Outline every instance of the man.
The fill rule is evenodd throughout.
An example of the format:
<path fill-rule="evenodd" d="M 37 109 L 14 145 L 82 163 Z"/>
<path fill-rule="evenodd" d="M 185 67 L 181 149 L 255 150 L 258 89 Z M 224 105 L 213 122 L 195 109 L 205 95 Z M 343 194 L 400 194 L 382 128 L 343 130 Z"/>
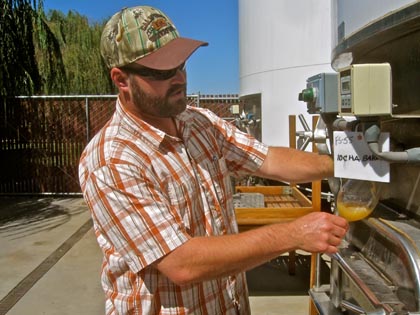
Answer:
<path fill-rule="evenodd" d="M 80 180 L 85 199 L 92 213 L 96 235 L 104 256 L 101 281 L 106 295 L 106 314 L 250 314 L 250 309 L 244 272 L 286 252 L 298 249 L 314 252 L 335 253 L 348 227 L 345 219 L 326 213 L 313 213 L 289 223 L 271 225 L 238 234 L 233 205 L 230 177 L 248 174 L 289 182 L 307 182 L 332 175 L 333 166 L 330 157 L 279 147 L 268 147 L 206 110 L 186 106 L 186 81 L 185 62 L 194 51 L 208 43 L 180 37 L 174 25 L 164 13 L 155 8 L 141 6 L 122 10 L 113 16 L 105 27 L 101 41 L 101 51 L 113 81 L 119 89 L 116 111 L 112 118 L 87 146 L 80 160 Z"/>

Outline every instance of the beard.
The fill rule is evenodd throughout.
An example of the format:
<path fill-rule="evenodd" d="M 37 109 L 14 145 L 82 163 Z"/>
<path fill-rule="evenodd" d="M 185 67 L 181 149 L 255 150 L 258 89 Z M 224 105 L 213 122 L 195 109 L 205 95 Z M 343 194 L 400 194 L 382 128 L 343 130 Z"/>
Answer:
<path fill-rule="evenodd" d="M 169 99 L 172 93 L 178 92 L 182 88 L 186 96 L 186 85 L 175 85 L 170 87 L 165 96 L 161 97 L 154 97 L 147 94 L 136 84 L 130 81 L 130 88 L 132 92 L 132 96 L 133 102 L 139 111 L 145 114 L 157 117 L 162 117 L 167 118 L 174 117 L 182 112 L 186 109 L 187 101 L 186 97 L 182 98 L 172 101 Z"/>

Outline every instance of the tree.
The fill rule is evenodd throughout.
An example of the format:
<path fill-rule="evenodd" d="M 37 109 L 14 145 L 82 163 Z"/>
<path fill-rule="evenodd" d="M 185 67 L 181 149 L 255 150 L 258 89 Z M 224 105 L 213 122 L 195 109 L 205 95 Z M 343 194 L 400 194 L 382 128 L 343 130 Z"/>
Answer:
<path fill-rule="evenodd" d="M 67 82 L 66 94 L 109 94 L 115 91 L 107 69 L 100 55 L 100 40 L 104 23 L 94 23 L 90 24 L 87 18 L 74 11 L 69 11 L 66 16 L 62 12 L 55 10 L 51 10 L 47 15 L 48 24 L 58 41 L 60 46 L 65 67 Z"/>
<path fill-rule="evenodd" d="M 60 51 L 58 43 L 42 17 L 43 8 L 42 0 L 37 1 L 33 0 L 31 6 L 31 1 L 25 0 L 0 0 L 1 11 L 0 28 L 0 37 L 2 40 L 0 47 L 0 70 L 1 74 L 0 85 L 0 96 L 3 102 L 8 98 L 20 95 L 30 95 L 44 92 L 44 85 L 53 82 L 57 90 L 63 89 L 65 81 L 65 74 Z M 37 61 L 41 59 L 44 61 L 40 70 Z M 43 58 L 38 58 L 41 51 Z M 39 48 L 36 54 L 36 46 Z M 55 79 L 50 81 L 51 77 Z"/>
<path fill-rule="evenodd" d="M 47 16 L 44 12 L 42 0 L 0 0 L 0 37 L 1 41 L 0 46 L 0 104 L 4 104 L 7 98 L 10 105 L 14 96 L 41 94 L 46 95 L 111 94 L 115 93 L 115 88 L 109 76 L 109 72 L 102 59 L 99 51 L 101 35 L 104 23 L 89 23 L 86 17 L 82 16 L 76 12 L 70 11 L 67 15 L 55 10 L 50 11 Z"/>

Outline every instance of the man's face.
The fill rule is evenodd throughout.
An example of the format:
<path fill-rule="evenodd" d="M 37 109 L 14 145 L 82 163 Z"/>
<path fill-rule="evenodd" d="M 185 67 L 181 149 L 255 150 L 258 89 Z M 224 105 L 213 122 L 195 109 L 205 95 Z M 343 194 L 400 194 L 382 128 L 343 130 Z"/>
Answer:
<path fill-rule="evenodd" d="M 132 100 L 138 111 L 151 116 L 167 118 L 176 116 L 185 110 L 187 102 L 186 97 L 186 84 L 171 84 L 161 96 L 157 95 L 152 95 L 149 93 L 144 92 L 134 78 L 130 80 L 130 87 L 132 95 Z"/>
<path fill-rule="evenodd" d="M 139 111 L 143 113 L 151 116 L 160 117 L 173 117 L 183 112 L 187 106 L 186 91 L 186 86 L 176 85 L 169 87 L 165 95 L 161 96 L 153 96 L 142 91 L 138 84 L 135 83 L 134 80 L 130 80 L 130 87 L 134 104 Z M 185 96 L 183 97 L 171 97 L 175 94 L 181 93 Z"/>

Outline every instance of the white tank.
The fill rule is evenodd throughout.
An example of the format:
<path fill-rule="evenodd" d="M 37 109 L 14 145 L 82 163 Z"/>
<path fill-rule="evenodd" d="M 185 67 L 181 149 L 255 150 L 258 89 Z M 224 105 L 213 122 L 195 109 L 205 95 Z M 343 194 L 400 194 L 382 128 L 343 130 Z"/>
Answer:
<path fill-rule="evenodd" d="M 333 49 L 337 45 L 339 40 L 349 37 L 369 24 L 371 24 L 398 10 L 399 11 L 405 7 L 413 4 L 419 1 L 407 0 L 350 0 L 352 1 L 344 0 L 332 0 L 332 7 L 333 29 Z M 340 25 L 345 26 L 342 29 L 342 34 L 336 34 Z"/>
<path fill-rule="evenodd" d="M 350 1 L 344 0 L 334 0 L 332 8 L 332 66 L 337 70 L 350 64 L 373 63 L 389 63 L 392 70 L 392 116 L 397 117 L 409 117 L 416 118 L 420 117 L 420 96 L 418 89 L 420 77 L 419 73 L 420 63 L 419 45 L 420 41 L 420 1 L 406 0 L 354 0 Z"/>
<path fill-rule="evenodd" d="M 289 146 L 289 136 L 288 115 L 304 114 L 310 126 L 312 117 L 307 112 L 306 103 L 298 101 L 298 95 L 306 86 L 306 79 L 316 74 L 324 72 L 333 72 L 331 65 L 331 5 L 330 0 L 239 0 L 239 58 L 240 80 L 240 96 L 245 102 L 247 111 L 252 112 L 261 118 L 261 138 L 266 144 Z M 303 130 L 302 126 L 297 121 L 297 130 Z"/>

